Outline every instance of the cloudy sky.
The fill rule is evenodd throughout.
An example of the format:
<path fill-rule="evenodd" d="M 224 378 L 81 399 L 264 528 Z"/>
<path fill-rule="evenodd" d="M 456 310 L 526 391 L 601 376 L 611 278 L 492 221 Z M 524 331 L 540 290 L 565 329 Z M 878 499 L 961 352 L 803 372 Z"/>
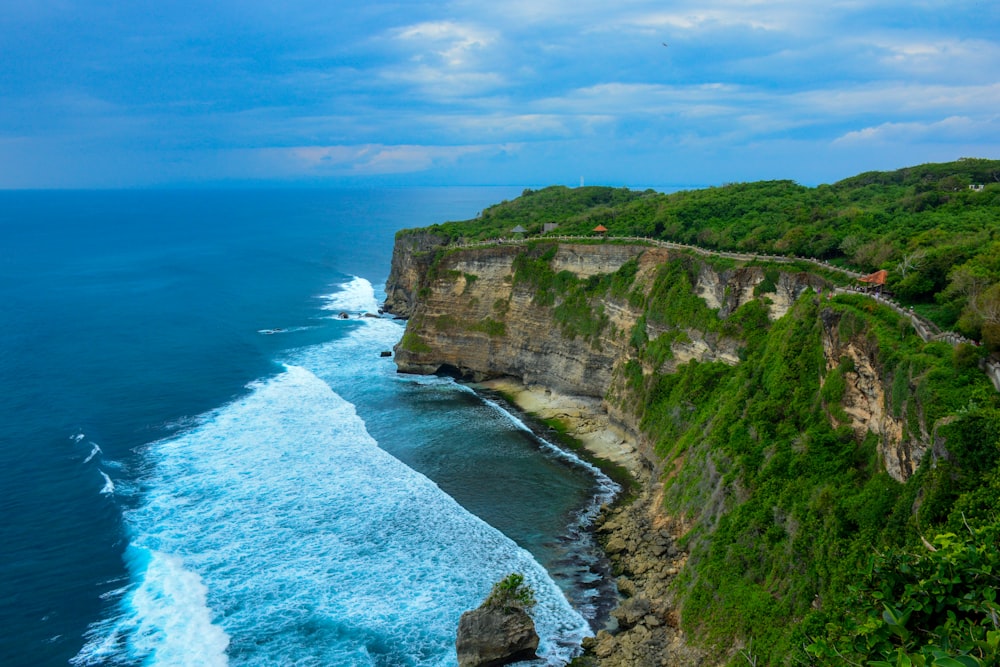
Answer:
<path fill-rule="evenodd" d="M 774 0 L 505 0 L 282 0 L 0 0 L 0 187 L 123 187 L 206 184 L 580 184 L 670 188 L 784 177 L 812 186 L 869 170 L 969 157 L 1000 158 L 1000 3 L 965 0 Z"/>

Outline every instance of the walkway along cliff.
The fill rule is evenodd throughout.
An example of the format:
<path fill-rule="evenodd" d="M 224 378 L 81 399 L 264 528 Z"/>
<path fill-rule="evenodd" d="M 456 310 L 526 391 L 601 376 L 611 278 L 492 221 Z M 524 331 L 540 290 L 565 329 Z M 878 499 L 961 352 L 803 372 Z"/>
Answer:
<path fill-rule="evenodd" d="M 949 429 L 973 392 L 993 389 L 973 358 L 948 343 L 922 340 L 906 313 L 861 296 L 840 291 L 823 275 L 755 257 L 721 257 L 644 243 L 547 241 L 462 247 L 418 230 L 397 236 L 385 309 L 410 320 L 394 355 L 400 372 L 445 373 L 473 381 L 504 378 L 598 400 L 613 422 L 632 436 L 647 470 L 639 500 L 605 519 L 600 529 L 618 566 L 623 602 L 615 632 L 602 632 L 588 646 L 591 659 L 605 665 L 714 664 L 761 658 L 764 665 L 787 662 L 844 604 L 848 581 L 873 543 L 899 541 L 913 521 L 940 519 L 943 482 L 932 472 L 935 462 L 950 462 Z"/>

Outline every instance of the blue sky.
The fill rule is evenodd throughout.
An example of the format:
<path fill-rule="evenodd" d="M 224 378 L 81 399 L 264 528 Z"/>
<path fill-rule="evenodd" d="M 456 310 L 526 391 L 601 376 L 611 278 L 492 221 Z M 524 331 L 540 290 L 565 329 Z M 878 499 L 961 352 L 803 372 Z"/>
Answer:
<path fill-rule="evenodd" d="M 870 170 L 970 157 L 1000 158 L 1000 5 L 994 2 L 859 1 L 605 0 L 414 1 L 274 0 L 169 1 L 0 0 L 0 188 L 99 187 L 241 184 L 580 184 L 670 188 L 785 177 L 811 186 Z"/>

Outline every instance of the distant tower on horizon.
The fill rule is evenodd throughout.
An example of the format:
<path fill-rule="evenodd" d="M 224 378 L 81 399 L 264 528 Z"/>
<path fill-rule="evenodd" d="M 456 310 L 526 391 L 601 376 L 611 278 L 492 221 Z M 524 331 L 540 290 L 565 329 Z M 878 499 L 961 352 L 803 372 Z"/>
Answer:
<path fill-rule="evenodd" d="M 581 188 L 584 187 L 584 178 L 582 175 L 580 178 L 580 186 Z"/>

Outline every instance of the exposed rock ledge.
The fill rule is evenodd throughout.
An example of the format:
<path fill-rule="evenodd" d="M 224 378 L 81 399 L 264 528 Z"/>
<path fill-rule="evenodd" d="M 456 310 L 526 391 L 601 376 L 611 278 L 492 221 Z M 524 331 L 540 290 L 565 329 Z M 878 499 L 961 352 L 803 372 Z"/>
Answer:
<path fill-rule="evenodd" d="M 459 667 L 500 667 L 515 662 L 535 659 L 539 641 L 534 622 L 528 613 L 520 607 L 506 608 L 487 602 L 477 609 L 465 612 L 460 619 L 456 644 Z"/>

